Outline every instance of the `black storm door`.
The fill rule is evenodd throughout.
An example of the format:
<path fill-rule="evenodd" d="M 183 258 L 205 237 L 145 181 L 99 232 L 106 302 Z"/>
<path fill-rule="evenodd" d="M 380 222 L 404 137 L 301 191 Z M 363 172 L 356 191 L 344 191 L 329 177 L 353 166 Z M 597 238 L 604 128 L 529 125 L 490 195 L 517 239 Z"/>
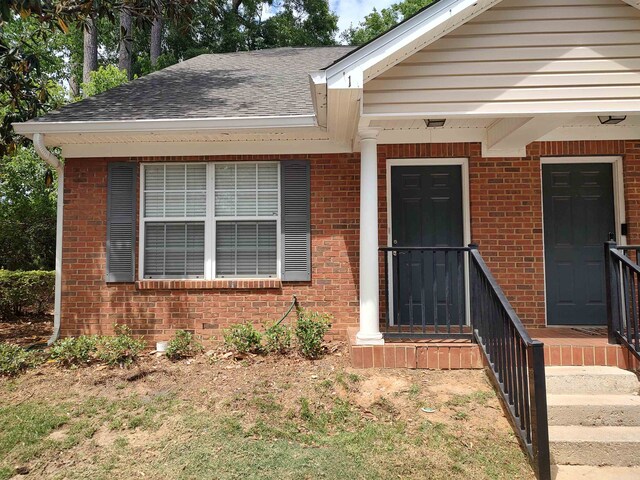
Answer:
<path fill-rule="evenodd" d="M 615 231 L 612 164 L 588 163 L 584 164 L 555 164 L 543 165 L 543 195 L 545 263 L 547 319 L 548 325 L 605 325 L 607 317 L 604 278 L 604 265 L 603 244 L 608 238 L 609 233 Z"/>
<path fill-rule="evenodd" d="M 461 165 L 446 165 L 442 166 L 395 166 L 391 167 L 392 247 L 460 247 L 464 245 L 463 226 L 462 181 Z M 397 253 L 393 257 L 393 306 L 395 321 L 403 325 L 413 324 L 442 325 L 447 324 L 447 314 L 452 324 L 464 323 L 464 307 L 464 255 L 455 253 L 410 251 Z M 450 306 L 446 310 L 447 298 Z"/>

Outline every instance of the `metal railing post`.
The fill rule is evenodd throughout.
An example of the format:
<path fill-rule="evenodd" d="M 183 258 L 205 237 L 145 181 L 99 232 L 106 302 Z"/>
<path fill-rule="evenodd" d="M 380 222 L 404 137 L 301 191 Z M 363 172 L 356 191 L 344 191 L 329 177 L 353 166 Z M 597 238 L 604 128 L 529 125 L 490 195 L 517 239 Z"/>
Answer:
<path fill-rule="evenodd" d="M 536 471 L 538 480 L 551 480 L 549 437 L 547 411 L 546 384 L 544 358 L 544 346 L 541 342 L 534 340 L 529 347 L 529 354 L 527 359 L 529 371 L 529 388 L 531 409 L 532 443 L 533 454 L 535 461 Z"/>
<path fill-rule="evenodd" d="M 619 297 L 619 291 L 616 287 L 617 283 L 615 276 L 619 274 L 610 251 L 618 246 L 615 241 L 610 240 L 604 243 L 605 269 L 605 284 L 606 292 L 607 314 L 608 340 L 608 344 L 618 344 L 616 333 L 620 327 L 619 320 L 619 303 L 617 300 Z"/>
<path fill-rule="evenodd" d="M 469 279 L 469 288 L 470 292 L 469 297 L 469 311 L 470 313 L 469 318 L 471 331 L 473 334 L 476 330 L 475 320 L 477 316 L 476 308 L 480 308 L 478 294 L 479 285 L 476 285 L 477 277 L 476 268 L 473 257 L 473 252 L 478 250 L 478 244 L 473 242 L 468 245 L 470 250 L 467 256 L 468 260 L 467 262 L 468 266 L 467 270 Z M 474 333 L 472 337 L 472 343 L 478 343 L 478 339 Z"/>

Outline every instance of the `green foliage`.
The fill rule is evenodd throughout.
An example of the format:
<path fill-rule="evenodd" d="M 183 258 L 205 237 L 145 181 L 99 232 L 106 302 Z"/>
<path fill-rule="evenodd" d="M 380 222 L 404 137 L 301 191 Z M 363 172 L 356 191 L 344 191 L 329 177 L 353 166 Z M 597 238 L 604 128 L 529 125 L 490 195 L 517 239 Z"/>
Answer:
<path fill-rule="evenodd" d="M 55 171 L 53 171 L 54 183 L 49 188 L 45 184 L 44 177 L 48 168 L 31 147 L 21 147 L 12 156 L 3 158 L 0 164 L 0 268 L 12 270 L 46 270 L 53 269 L 55 264 L 56 195 Z"/>
<path fill-rule="evenodd" d="M 38 313 L 43 313 L 50 305 L 54 297 L 55 272 L 43 271 L 16 271 L 0 270 L 0 318 L 4 318 L 8 319 L 23 314 L 27 309 Z"/>
<path fill-rule="evenodd" d="M 177 330 L 173 338 L 169 341 L 166 352 L 167 359 L 178 360 L 193 357 L 203 352 L 204 348 L 194 337 L 193 333 L 182 330 Z"/>
<path fill-rule="evenodd" d="M 323 343 L 325 335 L 331 327 L 332 315 L 301 309 L 298 312 L 298 317 L 295 329 L 295 335 L 297 339 L 299 350 L 304 357 L 311 359 L 315 359 L 320 357 L 323 351 Z"/>
<path fill-rule="evenodd" d="M 274 324 L 266 328 L 263 336 L 264 340 L 264 348 L 266 352 L 273 353 L 285 354 L 290 351 L 292 344 L 292 332 L 289 326 L 281 324 Z"/>
<path fill-rule="evenodd" d="M 86 83 L 82 83 L 82 92 L 85 97 L 92 96 L 99 94 L 128 82 L 127 73 L 125 70 L 121 70 L 115 65 L 109 65 L 105 66 L 100 66 L 97 70 L 90 73 L 90 81 Z"/>
<path fill-rule="evenodd" d="M 402 21 L 412 16 L 425 7 L 433 3 L 436 0 L 403 0 L 379 11 L 374 8 L 372 12 L 365 17 L 364 21 L 360 22 L 358 26 L 352 26 L 341 34 L 342 39 L 350 45 L 361 45 L 373 39 L 389 30 Z"/>
<path fill-rule="evenodd" d="M 280 11 L 266 20 L 261 26 L 263 44 L 259 48 L 269 48 L 285 46 L 314 46 L 335 45 L 334 37 L 337 30 L 338 17 L 330 9 L 329 3 L 325 0 L 283 0 L 280 5 Z"/>
<path fill-rule="evenodd" d="M 108 336 L 100 337 L 97 347 L 96 356 L 97 360 L 110 366 L 119 366 L 121 367 L 128 366 L 135 362 L 147 345 L 144 341 L 133 338 L 130 328 L 125 325 L 114 325 L 116 336 Z"/>
<path fill-rule="evenodd" d="M 84 366 L 90 364 L 95 358 L 100 337 L 94 336 L 83 336 L 77 337 L 72 337 L 56 341 L 50 351 L 51 358 L 58 361 L 61 365 L 66 367 L 77 366 Z"/>
<path fill-rule="evenodd" d="M 247 323 L 233 325 L 224 332 L 224 345 L 228 348 L 239 353 L 262 353 L 262 335 L 251 323 L 245 322 Z"/>
<path fill-rule="evenodd" d="M 19 346 L 10 344 L 0 343 L 0 376 L 15 376 L 30 368 L 34 367 L 43 362 L 43 356 L 34 351 L 27 350 Z"/>

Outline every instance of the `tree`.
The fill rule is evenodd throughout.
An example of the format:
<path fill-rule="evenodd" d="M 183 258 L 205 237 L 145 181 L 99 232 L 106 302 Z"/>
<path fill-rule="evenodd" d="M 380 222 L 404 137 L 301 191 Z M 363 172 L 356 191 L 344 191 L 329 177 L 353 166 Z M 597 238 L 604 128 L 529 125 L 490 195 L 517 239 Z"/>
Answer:
<path fill-rule="evenodd" d="M 127 8 L 123 8 L 120 13 L 120 36 L 119 57 L 118 68 L 127 72 L 128 79 L 133 78 L 132 73 L 132 19 L 131 14 Z"/>
<path fill-rule="evenodd" d="M 361 45 L 368 42 L 392 28 L 399 23 L 415 14 L 422 9 L 432 4 L 435 0 L 403 0 L 379 11 L 374 8 L 372 12 L 366 16 L 364 20 L 355 27 L 353 25 L 341 34 L 341 38 L 347 43 L 351 45 Z"/>
<path fill-rule="evenodd" d="M 53 185 L 46 187 L 44 179 L 48 168 L 31 147 L 21 147 L 10 157 L 6 157 L 0 164 L 0 269 L 22 270 L 53 269 L 55 264 L 56 193 L 55 170 Z"/>
<path fill-rule="evenodd" d="M 324 0 L 284 0 L 280 6 L 281 11 L 267 19 L 261 27 L 264 48 L 269 48 L 283 46 L 312 46 L 335 45 L 334 37 L 337 30 L 338 17 L 330 9 L 328 2 Z"/>
<path fill-rule="evenodd" d="M 90 73 L 94 71 L 98 68 L 98 32 L 96 22 L 94 16 L 88 16 L 84 25 L 84 42 L 83 65 L 83 82 L 88 83 L 90 80 Z"/>
<path fill-rule="evenodd" d="M 126 71 L 120 69 L 114 65 L 109 65 L 105 67 L 101 66 L 95 71 L 90 72 L 90 78 L 88 82 L 82 84 L 82 89 L 84 96 L 88 97 L 102 93 L 110 89 L 126 83 L 129 79 Z"/>
<path fill-rule="evenodd" d="M 167 56 L 176 60 L 183 60 L 205 53 L 219 53 L 288 46 L 318 46 L 335 44 L 335 35 L 337 31 L 337 17 L 330 9 L 328 0 L 271 0 L 267 1 L 251 0 L 221 0 L 217 2 L 198 1 L 194 4 L 192 22 L 179 22 L 169 27 L 166 40 Z M 262 14 L 265 7 L 270 9 L 271 15 L 265 19 Z"/>
<path fill-rule="evenodd" d="M 162 6 L 160 2 L 158 2 L 158 8 L 159 12 L 154 16 L 150 36 L 150 59 L 151 67 L 156 68 L 158 64 L 158 60 L 162 52 L 162 39 L 163 27 Z"/>
<path fill-rule="evenodd" d="M 49 39 L 61 34 L 72 38 L 76 25 L 95 24 L 101 19 L 107 19 L 113 23 L 118 16 L 123 4 L 123 0 L 60 0 L 53 1 L 33 0 L 1 0 L 0 5 L 0 112 L 2 116 L 0 120 L 0 158 L 20 145 L 29 144 L 25 139 L 15 135 L 11 126 L 15 122 L 26 121 L 57 106 L 59 98 L 51 97 L 51 81 L 51 76 L 41 68 L 40 56 L 36 52 L 38 46 L 49 49 Z M 148 0 L 128 0 L 127 5 L 136 24 L 150 24 L 157 11 L 157 4 Z M 170 19 L 186 17 L 193 0 L 173 0 L 164 7 L 165 16 Z M 7 33 L 6 26 L 13 22 L 28 22 L 31 27 L 28 38 L 20 42 L 13 42 Z M 69 59 L 74 69 L 79 68 L 78 56 L 72 52 L 56 51 L 60 57 Z M 87 59 L 87 71 L 98 66 L 90 54 Z M 93 39 L 93 30 L 89 30 L 90 38 Z"/>

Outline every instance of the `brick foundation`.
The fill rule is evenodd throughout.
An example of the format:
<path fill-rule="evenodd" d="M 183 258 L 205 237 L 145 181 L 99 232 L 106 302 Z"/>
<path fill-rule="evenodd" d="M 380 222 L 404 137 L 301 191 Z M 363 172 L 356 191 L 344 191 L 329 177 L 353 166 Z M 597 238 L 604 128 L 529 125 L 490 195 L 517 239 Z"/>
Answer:
<path fill-rule="evenodd" d="M 105 284 L 105 262 L 107 159 L 68 159 L 65 164 L 62 335 L 75 335 L 83 333 L 110 333 L 114 323 L 125 323 L 150 340 L 165 339 L 177 328 L 189 329 L 206 336 L 219 335 L 222 328 L 240 321 L 264 322 L 276 319 L 288 308 L 292 295 L 297 295 L 302 306 L 332 313 L 335 318 L 333 334 L 342 340 L 348 327 L 356 327 L 358 322 L 358 293 L 359 154 L 296 155 L 311 160 L 312 282 L 261 282 L 234 283 L 230 281 L 196 282 L 158 282 L 157 286 L 145 284 Z M 542 326 L 545 322 L 543 244 L 540 156 L 574 156 L 619 155 L 624 157 L 625 204 L 630 243 L 640 243 L 640 141 L 536 142 L 528 147 L 526 158 L 482 158 L 480 143 L 379 145 L 379 191 L 380 245 L 386 245 L 386 160 L 393 158 L 469 158 L 472 240 L 478 243 L 482 254 L 524 323 Z M 293 156 L 253 156 L 137 158 L 130 161 L 278 160 Z"/>

